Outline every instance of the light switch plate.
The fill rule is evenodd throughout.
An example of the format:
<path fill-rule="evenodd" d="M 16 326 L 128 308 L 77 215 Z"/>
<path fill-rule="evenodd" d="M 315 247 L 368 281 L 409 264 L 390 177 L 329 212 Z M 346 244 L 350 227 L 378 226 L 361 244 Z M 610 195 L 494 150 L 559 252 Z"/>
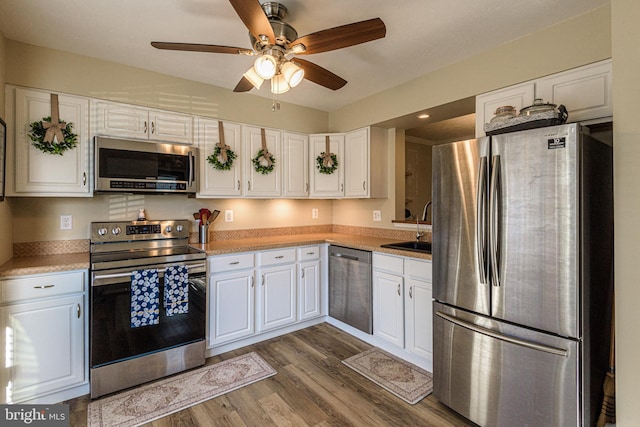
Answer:
<path fill-rule="evenodd" d="M 234 220 L 233 210 L 225 210 L 225 222 L 233 222 Z"/>

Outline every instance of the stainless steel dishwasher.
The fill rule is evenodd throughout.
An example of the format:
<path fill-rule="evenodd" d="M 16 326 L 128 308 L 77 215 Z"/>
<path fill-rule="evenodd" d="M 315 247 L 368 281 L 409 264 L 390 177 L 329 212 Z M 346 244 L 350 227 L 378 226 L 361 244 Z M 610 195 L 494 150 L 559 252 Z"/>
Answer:
<path fill-rule="evenodd" d="M 372 335 L 372 291 L 371 268 L 371 252 L 331 245 L 329 249 L 329 315 L 334 318 L 365 332 Z"/>

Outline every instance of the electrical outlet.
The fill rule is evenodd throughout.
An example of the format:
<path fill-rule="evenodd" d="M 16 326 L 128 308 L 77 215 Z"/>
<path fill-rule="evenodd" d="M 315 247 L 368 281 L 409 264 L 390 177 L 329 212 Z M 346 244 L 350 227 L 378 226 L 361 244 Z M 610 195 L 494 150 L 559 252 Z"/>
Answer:
<path fill-rule="evenodd" d="M 313 208 L 312 211 L 312 219 L 318 219 L 319 215 L 318 209 L 317 208 Z"/>
<path fill-rule="evenodd" d="M 60 218 L 60 229 L 63 230 L 68 230 L 72 229 L 72 215 L 61 215 Z"/>
<path fill-rule="evenodd" d="M 381 214 L 381 210 L 373 210 L 373 221 L 379 222 L 382 221 Z"/>
<path fill-rule="evenodd" d="M 233 210 L 225 210 L 225 222 L 232 222 L 234 221 L 234 217 Z"/>

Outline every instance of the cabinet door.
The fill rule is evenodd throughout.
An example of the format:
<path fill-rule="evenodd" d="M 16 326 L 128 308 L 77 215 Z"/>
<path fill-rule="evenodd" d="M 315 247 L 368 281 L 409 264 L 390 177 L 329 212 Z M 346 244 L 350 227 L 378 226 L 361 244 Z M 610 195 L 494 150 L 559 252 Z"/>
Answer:
<path fill-rule="evenodd" d="M 265 175 L 256 171 L 252 161 L 257 155 L 262 146 L 261 128 L 245 126 L 243 130 L 245 167 L 245 180 L 246 190 L 245 195 L 252 197 L 277 197 L 281 196 L 282 177 L 281 173 L 282 167 L 281 132 L 276 130 L 269 129 L 265 129 L 265 136 L 267 149 L 272 154 L 275 159 L 275 164 L 273 170 Z"/>
<path fill-rule="evenodd" d="M 254 323 L 254 274 L 253 270 L 225 274 L 212 275 L 209 280 L 209 319 L 208 346 L 212 347 L 226 342 L 253 335 L 255 330 Z"/>
<path fill-rule="evenodd" d="M 340 134 L 329 134 L 330 142 L 330 152 L 336 155 L 338 163 L 337 169 L 332 174 L 321 174 L 316 166 L 316 158 L 323 152 L 325 152 L 326 142 L 325 135 L 310 135 L 310 185 L 311 183 L 310 197 L 315 198 L 335 198 L 344 196 L 344 141 L 344 135 Z"/>
<path fill-rule="evenodd" d="M 430 282 L 423 281 L 412 278 L 407 278 L 405 284 L 405 335 L 406 339 L 405 346 L 407 350 L 430 360 L 432 360 L 432 287 Z"/>
<path fill-rule="evenodd" d="M 149 131 L 149 140 L 172 142 L 187 144 L 193 144 L 193 117 L 186 114 L 156 110 L 149 110 L 149 117 L 150 124 Z"/>
<path fill-rule="evenodd" d="M 298 303 L 298 317 L 300 321 L 320 316 L 321 312 L 320 274 L 320 260 L 308 262 L 299 264 Z"/>
<path fill-rule="evenodd" d="M 497 108 L 503 106 L 514 106 L 518 112 L 522 108 L 533 104 L 535 96 L 535 82 L 528 82 L 499 90 L 476 96 L 476 137 L 480 137 L 485 136 L 484 125 L 490 121 L 494 116 Z"/>
<path fill-rule="evenodd" d="M 283 196 L 291 198 L 305 198 L 309 196 L 309 166 L 308 157 L 309 137 L 306 135 L 283 132 Z"/>
<path fill-rule="evenodd" d="M 4 366 L 8 368 L 10 382 L 1 386 L 6 393 L 5 402 L 17 403 L 38 397 L 48 393 L 85 382 L 84 333 L 84 324 L 83 317 L 84 311 L 83 296 L 79 295 L 38 302 L 12 305 L 0 308 L 2 315 L 2 323 L 5 327 L 3 333 L 5 341 L 3 353 L 5 357 Z"/>
<path fill-rule="evenodd" d="M 91 196 L 89 178 L 90 180 L 89 159 L 90 145 L 88 129 L 89 117 L 89 102 L 86 98 L 64 95 L 58 96 L 60 120 L 73 124 L 73 131 L 77 136 L 78 144 L 74 149 L 68 150 L 61 155 L 56 155 L 44 153 L 34 147 L 28 135 L 30 123 L 41 121 L 45 117 L 51 117 L 50 93 L 48 92 L 16 88 L 16 95 L 15 195 L 76 196 Z"/>
<path fill-rule="evenodd" d="M 260 270 L 260 279 L 259 292 L 260 300 L 259 305 L 260 311 L 259 315 L 258 328 L 260 332 L 290 324 L 295 322 L 297 318 L 296 313 L 296 295 L 295 264 L 289 264 Z"/>
<path fill-rule="evenodd" d="M 374 270 L 372 274 L 373 282 L 373 333 L 374 335 L 400 347 L 404 347 L 404 313 L 402 291 L 403 293 L 403 277 L 389 274 Z"/>
<path fill-rule="evenodd" d="M 612 116 L 613 112 L 612 105 L 612 78 L 611 61 L 607 60 L 574 69 L 543 78 L 537 81 L 536 90 L 538 98 L 542 98 L 544 102 L 563 104 L 569 112 L 568 121 L 576 122 Z"/>
<path fill-rule="evenodd" d="M 149 118 L 148 109 L 125 104 L 103 101 L 96 101 L 92 103 L 94 117 L 92 133 L 100 135 L 126 137 L 138 139 L 147 139 L 149 131 Z"/>
<path fill-rule="evenodd" d="M 369 128 L 364 128 L 346 134 L 345 139 L 345 165 L 344 169 L 345 179 L 345 197 L 359 198 L 364 198 L 369 196 L 369 167 L 370 161 L 369 138 Z"/>
<path fill-rule="evenodd" d="M 219 142 L 219 132 L 218 121 L 208 119 L 198 118 L 198 132 L 200 160 L 200 186 L 198 197 L 221 197 L 238 196 L 242 195 L 241 186 L 242 157 L 241 130 L 241 125 L 233 123 L 224 122 L 223 126 L 225 142 L 236 155 L 230 170 L 220 170 L 216 169 L 207 161 L 207 157 L 214 154 L 215 147 Z"/>

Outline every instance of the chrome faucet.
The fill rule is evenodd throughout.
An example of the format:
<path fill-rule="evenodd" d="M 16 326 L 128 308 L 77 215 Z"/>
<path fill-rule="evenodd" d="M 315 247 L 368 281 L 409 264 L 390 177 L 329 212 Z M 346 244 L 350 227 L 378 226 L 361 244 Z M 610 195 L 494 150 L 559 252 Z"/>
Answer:
<path fill-rule="evenodd" d="M 425 205 L 423 211 L 422 217 L 422 221 L 425 221 L 425 223 L 427 219 L 428 209 L 432 204 L 432 201 L 428 201 Z"/>
<path fill-rule="evenodd" d="M 417 228 L 416 235 L 416 241 L 419 241 L 420 239 L 424 234 L 424 232 L 420 232 L 419 227 L 419 218 L 416 214 L 416 230 Z"/>

